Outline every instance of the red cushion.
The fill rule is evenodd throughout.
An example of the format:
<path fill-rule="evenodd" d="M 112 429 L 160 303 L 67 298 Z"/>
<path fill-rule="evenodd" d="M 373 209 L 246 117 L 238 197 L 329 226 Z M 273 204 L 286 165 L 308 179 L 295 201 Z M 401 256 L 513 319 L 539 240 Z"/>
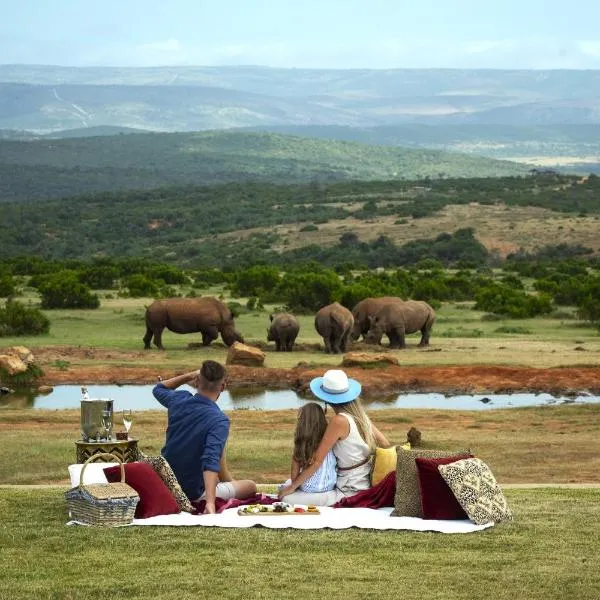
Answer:
<path fill-rule="evenodd" d="M 180 512 L 177 502 L 172 494 L 160 477 L 149 464 L 139 462 L 125 463 L 125 482 L 138 492 L 140 499 L 136 507 L 135 518 L 146 518 L 161 515 L 175 514 Z M 106 467 L 104 472 L 109 483 L 120 481 L 120 466 Z"/>
<path fill-rule="evenodd" d="M 458 502 L 450 488 L 438 471 L 438 466 L 452 463 L 467 458 L 474 458 L 469 454 L 440 458 L 415 458 L 418 474 L 423 516 L 424 519 L 450 520 L 457 519 L 468 519 L 467 515 Z"/>

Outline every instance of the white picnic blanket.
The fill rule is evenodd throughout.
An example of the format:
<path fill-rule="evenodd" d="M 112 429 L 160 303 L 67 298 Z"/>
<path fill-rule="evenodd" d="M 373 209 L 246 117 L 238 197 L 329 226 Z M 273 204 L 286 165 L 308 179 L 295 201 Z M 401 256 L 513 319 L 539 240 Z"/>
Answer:
<path fill-rule="evenodd" d="M 469 520 L 428 520 L 411 517 L 391 517 L 392 508 L 373 509 L 365 508 L 341 508 L 319 507 L 320 515 L 258 515 L 246 516 L 238 515 L 237 508 L 228 509 L 219 514 L 211 515 L 193 515 L 184 512 L 176 514 L 133 520 L 132 525 L 137 526 L 191 526 L 237 528 L 245 528 L 259 526 L 275 529 L 291 528 L 296 529 L 345 529 L 355 527 L 362 529 L 432 531 L 443 533 L 467 533 L 484 530 L 494 524 L 476 525 Z"/>

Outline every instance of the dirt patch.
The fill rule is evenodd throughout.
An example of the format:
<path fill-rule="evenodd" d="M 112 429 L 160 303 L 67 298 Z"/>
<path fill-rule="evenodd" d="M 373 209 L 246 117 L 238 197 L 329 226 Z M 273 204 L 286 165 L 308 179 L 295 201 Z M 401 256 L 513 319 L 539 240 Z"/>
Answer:
<path fill-rule="evenodd" d="M 600 394 L 600 367 L 549 368 L 545 369 L 492 366 L 438 366 L 414 367 L 389 365 L 385 367 L 365 369 L 355 367 L 346 369 L 349 375 L 362 382 L 365 397 L 372 397 L 407 392 L 478 393 L 546 392 L 556 394 L 569 394 L 587 390 L 594 394 Z M 47 364 L 46 360 L 41 360 L 45 374 L 39 384 L 150 384 L 155 382 L 158 373 L 157 366 L 73 365 L 61 369 Z M 327 367 L 318 367 L 308 365 L 292 368 L 260 368 L 237 366 L 228 366 L 229 387 L 258 387 L 262 388 L 307 390 L 311 379 L 322 374 Z M 139 353 L 122 353 L 98 350 L 78 349 L 83 358 L 126 360 L 139 357 Z M 174 373 L 188 371 L 189 367 L 173 368 Z M 39 357 L 49 358 L 45 353 L 38 353 Z"/>

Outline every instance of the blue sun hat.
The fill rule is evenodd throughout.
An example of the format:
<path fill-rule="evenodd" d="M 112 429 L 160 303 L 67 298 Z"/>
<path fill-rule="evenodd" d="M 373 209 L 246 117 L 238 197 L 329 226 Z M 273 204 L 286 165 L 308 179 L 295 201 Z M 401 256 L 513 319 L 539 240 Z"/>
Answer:
<path fill-rule="evenodd" d="M 323 376 L 314 378 L 310 383 L 310 389 L 315 396 L 329 404 L 341 404 L 350 402 L 354 400 L 360 395 L 361 389 L 361 384 L 357 381 L 348 377 L 344 371 L 340 370 L 327 370 Z"/>

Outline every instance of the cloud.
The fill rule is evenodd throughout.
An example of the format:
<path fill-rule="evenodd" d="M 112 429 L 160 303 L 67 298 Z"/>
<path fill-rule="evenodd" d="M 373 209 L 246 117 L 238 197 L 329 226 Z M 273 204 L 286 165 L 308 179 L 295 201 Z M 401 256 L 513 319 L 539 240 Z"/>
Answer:
<path fill-rule="evenodd" d="M 596 58 L 600 58 L 600 40 L 587 40 L 579 42 L 579 47 L 582 53 Z"/>

